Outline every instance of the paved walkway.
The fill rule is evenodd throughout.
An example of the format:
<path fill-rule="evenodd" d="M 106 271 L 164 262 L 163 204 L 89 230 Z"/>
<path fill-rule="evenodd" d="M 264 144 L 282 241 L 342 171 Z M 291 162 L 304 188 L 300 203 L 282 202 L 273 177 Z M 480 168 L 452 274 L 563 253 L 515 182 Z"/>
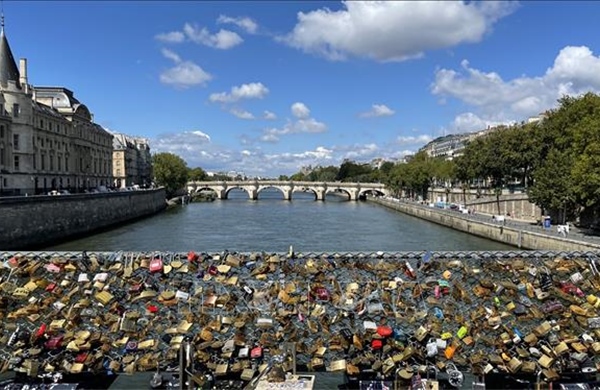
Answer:
<path fill-rule="evenodd" d="M 548 236 L 565 238 L 600 245 L 600 233 L 596 232 L 591 232 L 585 229 L 580 229 L 570 225 L 570 232 L 566 237 L 558 233 L 556 224 L 547 230 L 535 222 L 507 217 L 504 222 L 497 222 L 492 219 L 492 215 L 484 214 L 464 214 L 456 210 L 434 208 L 436 211 L 454 216 L 459 216 L 463 218 L 475 221 L 507 226 L 512 228 L 544 234 Z M 392 202 L 399 202 L 411 205 L 411 206 L 423 208 L 431 210 L 433 208 L 415 201 L 401 200 L 396 199 Z"/>

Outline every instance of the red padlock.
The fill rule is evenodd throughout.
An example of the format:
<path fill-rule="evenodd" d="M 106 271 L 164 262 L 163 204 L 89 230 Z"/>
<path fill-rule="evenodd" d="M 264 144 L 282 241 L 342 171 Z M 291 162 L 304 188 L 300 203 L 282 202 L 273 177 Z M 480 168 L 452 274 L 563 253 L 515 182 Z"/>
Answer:
<path fill-rule="evenodd" d="M 434 289 L 434 295 L 436 299 L 439 299 L 441 297 L 441 293 L 440 286 L 435 286 Z"/>
<path fill-rule="evenodd" d="M 391 327 L 383 325 L 377 327 L 377 333 L 382 337 L 388 337 L 392 335 L 393 331 Z"/>
<path fill-rule="evenodd" d="M 157 272 L 162 272 L 163 268 L 163 264 L 162 259 L 158 258 L 155 258 L 151 260 L 149 268 L 151 273 L 152 271 L 153 273 Z"/>
<path fill-rule="evenodd" d="M 198 255 L 193 251 L 189 251 L 187 257 L 188 261 L 193 262 L 197 261 L 198 259 Z"/>
<path fill-rule="evenodd" d="M 158 312 L 158 307 L 154 305 L 149 305 L 148 304 L 147 309 L 150 313 L 154 313 Z"/>
<path fill-rule="evenodd" d="M 259 346 L 254 348 L 251 351 L 251 358 L 258 358 L 262 357 L 262 347 Z"/>
<path fill-rule="evenodd" d="M 210 267 L 209 265 L 208 272 L 209 274 L 214 276 L 218 274 L 218 270 L 216 266 L 212 265 Z"/>
<path fill-rule="evenodd" d="M 51 283 L 47 286 L 46 286 L 45 290 L 49 292 L 52 292 L 56 287 L 56 283 Z"/>
<path fill-rule="evenodd" d="M 74 360 L 75 363 L 84 363 L 86 360 L 88 356 L 88 352 L 83 352 L 79 354 L 78 354 Z"/>
<path fill-rule="evenodd" d="M 373 341 L 372 339 L 371 345 L 372 349 L 377 350 L 382 348 L 383 344 L 382 340 L 378 339 L 374 339 Z"/>
<path fill-rule="evenodd" d="M 45 323 L 43 323 L 40 327 L 36 333 L 35 337 L 38 338 L 42 337 L 45 334 L 47 327 Z"/>
<path fill-rule="evenodd" d="M 61 347 L 62 346 L 63 336 L 56 336 L 45 342 L 45 344 L 44 344 L 47 349 L 57 349 Z"/>
<path fill-rule="evenodd" d="M 318 299 L 323 301 L 327 301 L 330 299 L 330 295 L 327 289 L 323 288 L 316 288 L 315 290 L 315 294 Z"/>

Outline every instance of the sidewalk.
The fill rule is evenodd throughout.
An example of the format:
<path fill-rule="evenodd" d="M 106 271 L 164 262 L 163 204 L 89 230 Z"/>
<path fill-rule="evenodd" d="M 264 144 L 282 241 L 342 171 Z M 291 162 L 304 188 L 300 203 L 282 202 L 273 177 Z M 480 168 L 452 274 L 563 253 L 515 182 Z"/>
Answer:
<path fill-rule="evenodd" d="M 428 205 L 415 201 L 404 200 L 393 198 L 387 198 L 387 200 L 409 204 L 412 206 L 430 209 L 434 209 L 438 212 L 460 217 L 465 219 L 510 227 L 521 230 L 533 232 L 551 237 L 564 238 L 598 245 L 600 242 L 600 232 L 596 233 L 591 232 L 587 229 L 581 229 L 570 225 L 570 231 L 566 237 L 557 231 L 557 225 L 552 225 L 551 229 L 547 229 L 537 223 L 537 221 L 521 219 L 517 219 L 505 216 L 505 222 L 500 222 L 494 221 L 491 214 L 480 213 L 470 214 L 464 214 L 456 210 L 433 208 Z"/>

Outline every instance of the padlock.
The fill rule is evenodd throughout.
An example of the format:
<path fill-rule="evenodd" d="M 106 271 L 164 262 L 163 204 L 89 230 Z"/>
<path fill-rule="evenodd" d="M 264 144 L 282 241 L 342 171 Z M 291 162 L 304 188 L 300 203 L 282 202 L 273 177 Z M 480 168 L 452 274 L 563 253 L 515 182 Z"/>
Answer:
<path fill-rule="evenodd" d="M 451 344 L 446 347 L 444 354 L 447 360 L 448 359 L 452 359 L 456 351 L 457 347 L 457 345 L 455 344 Z"/>
<path fill-rule="evenodd" d="M 438 347 L 437 343 L 435 339 L 429 339 L 429 340 L 426 345 L 426 351 L 427 357 L 431 357 L 429 358 L 436 356 L 438 353 Z"/>
<path fill-rule="evenodd" d="M 393 333 L 393 331 L 391 327 L 383 325 L 381 325 L 377 327 L 377 334 L 378 334 L 382 337 L 388 337 L 392 335 Z"/>
<path fill-rule="evenodd" d="M 382 340 L 378 339 L 373 339 L 371 343 L 371 346 L 373 350 L 378 350 L 382 348 L 383 347 L 383 343 Z"/>
<path fill-rule="evenodd" d="M 460 339 L 462 339 L 467 335 L 468 331 L 467 327 L 465 326 L 461 326 L 457 332 L 457 337 Z"/>
<path fill-rule="evenodd" d="M 163 270 L 163 262 L 161 258 L 157 257 L 153 258 L 155 259 L 152 259 L 149 266 L 150 272 L 155 273 L 162 272 Z"/>
<path fill-rule="evenodd" d="M 263 353 L 262 347 L 258 346 L 251 349 L 250 355 L 252 359 L 257 359 L 262 357 L 262 353 Z"/>

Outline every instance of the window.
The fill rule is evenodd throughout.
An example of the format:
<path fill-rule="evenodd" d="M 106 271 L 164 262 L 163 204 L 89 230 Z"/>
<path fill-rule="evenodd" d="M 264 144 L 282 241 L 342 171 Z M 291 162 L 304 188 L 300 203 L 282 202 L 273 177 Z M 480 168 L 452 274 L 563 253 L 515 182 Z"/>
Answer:
<path fill-rule="evenodd" d="M 18 134 L 14 134 L 13 137 L 13 146 L 14 150 L 19 150 L 19 136 Z"/>
<path fill-rule="evenodd" d="M 53 171 L 54 169 L 54 156 L 50 155 L 49 157 L 50 167 L 50 171 Z"/>
<path fill-rule="evenodd" d="M 5 163 L 5 153 L 4 148 L 0 148 L 0 165 L 4 165 Z"/>
<path fill-rule="evenodd" d="M 15 171 L 19 171 L 20 156 L 16 155 L 18 156 L 14 156 L 14 169 Z"/>
<path fill-rule="evenodd" d="M 58 156 L 57 159 L 57 170 L 60 171 L 62 170 L 62 160 L 61 156 Z"/>
<path fill-rule="evenodd" d="M 40 128 L 43 129 L 44 127 L 44 121 L 40 119 Z"/>
<path fill-rule="evenodd" d="M 53 125 L 52 127 L 52 122 L 49 122 L 48 124 L 50 132 L 51 130 L 52 132 Z"/>
<path fill-rule="evenodd" d="M 69 161 L 68 157 L 65 157 L 64 169 L 66 173 L 67 172 L 69 171 Z"/>
<path fill-rule="evenodd" d="M 20 109 L 19 104 L 15 103 L 13 105 L 13 117 L 18 118 L 19 116 Z"/>
<path fill-rule="evenodd" d="M 33 156 L 33 168 L 34 170 L 37 169 L 37 156 L 35 153 Z"/>
<path fill-rule="evenodd" d="M 5 129 L 4 125 L 0 125 L 0 138 L 4 138 L 5 130 Z"/>
<path fill-rule="evenodd" d="M 46 158 L 45 154 L 42 154 L 41 157 L 41 170 L 45 170 L 45 166 Z"/>

